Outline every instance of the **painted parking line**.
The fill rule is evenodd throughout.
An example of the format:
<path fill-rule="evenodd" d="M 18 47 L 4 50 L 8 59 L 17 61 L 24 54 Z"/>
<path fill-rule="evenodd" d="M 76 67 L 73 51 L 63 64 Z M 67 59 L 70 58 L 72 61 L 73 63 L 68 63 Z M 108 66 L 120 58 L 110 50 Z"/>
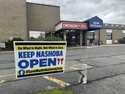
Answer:
<path fill-rule="evenodd" d="M 70 83 L 68 83 L 55 77 L 49 76 L 43 76 L 43 78 L 53 82 L 61 86 L 61 87 L 65 87 L 70 85 Z"/>
<path fill-rule="evenodd" d="M 5 82 L 7 81 L 5 80 L 0 80 L 0 84 L 4 83 Z"/>
<path fill-rule="evenodd" d="M 1 85 L 2 84 L 4 83 L 8 81 L 7 80 L 6 78 L 12 77 L 16 75 L 12 74 L 8 74 L 6 75 L 0 75 L 0 87 Z"/>
<path fill-rule="evenodd" d="M 43 76 L 44 79 L 51 81 L 61 86 L 61 87 L 65 87 L 70 85 L 70 83 L 66 83 L 66 82 L 55 77 L 49 76 Z M 0 75 L 0 80 L 1 78 L 0 83 L 1 84 L 7 81 L 7 80 L 4 80 L 4 78 L 7 79 L 6 78 L 15 76 L 15 74 L 9 74 L 5 75 Z"/>
<path fill-rule="evenodd" d="M 9 74 L 5 75 L 0 75 L 0 78 L 8 77 L 15 76 L 15 74 Z"/>

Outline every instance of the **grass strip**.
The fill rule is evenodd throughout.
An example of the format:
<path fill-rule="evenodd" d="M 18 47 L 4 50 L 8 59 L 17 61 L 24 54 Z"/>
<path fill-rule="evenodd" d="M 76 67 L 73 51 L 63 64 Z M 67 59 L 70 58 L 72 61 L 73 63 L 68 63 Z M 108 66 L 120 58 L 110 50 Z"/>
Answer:
<path fill-rule="evenodd" d="M 66 90 L 54 89 L 55 90 L 50 90 L 42 91 L 38 93 L 35 94 L 75 94 L 70 90 Z"/>

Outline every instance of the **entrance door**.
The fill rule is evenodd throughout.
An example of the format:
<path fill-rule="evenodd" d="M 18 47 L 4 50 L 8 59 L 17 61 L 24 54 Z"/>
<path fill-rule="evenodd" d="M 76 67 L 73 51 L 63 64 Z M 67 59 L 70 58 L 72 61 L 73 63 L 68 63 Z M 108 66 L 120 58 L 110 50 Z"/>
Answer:
<path fill-rule="evenodd" d="M 93 45 L 94 44 L 95 36 L 95 32 L 93 31 L 88 31 L 87 34 L 87 45 Z"/>
<path fill-rule="evenodd" d="M 67 45 L 70 46 L 75 46 L 80 45 L 80 32 L 77 30 L 70 30 L 70 32 L 67 32 Z"/>

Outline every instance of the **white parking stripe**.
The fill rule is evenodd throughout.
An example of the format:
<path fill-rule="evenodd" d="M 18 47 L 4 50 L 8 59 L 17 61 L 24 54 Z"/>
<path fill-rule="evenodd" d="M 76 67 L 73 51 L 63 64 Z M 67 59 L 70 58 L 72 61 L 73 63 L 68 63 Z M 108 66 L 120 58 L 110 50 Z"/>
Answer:
<path fill-rule="evenodd" d="M 8 74 L 6 75 L 0 75 L 0 78 L 9 77 L 11 76 L 15 76 L 15 74 Z"/>
<path fill-rule="evenodd" d="M 0 80 L 0 84 L 6 82 L 6 80 Z"/>
<path fill-rule="evenodd" d="M 70 83 L 66 83 L 66 82 L 55 77 L 49 76 L 43 76 L 43 78 L 48 80 L 54 82 L 62 87 L 65 87 L 70 85 Z M 11 77 L 15 76 L 15 74 L 8 74 L 6 75 L 0 75 L 0 78 L 4 78 Z M 0 80 L 0 84 L 6 82 L 6 80 L 2 80 L 4 79 Z"/>

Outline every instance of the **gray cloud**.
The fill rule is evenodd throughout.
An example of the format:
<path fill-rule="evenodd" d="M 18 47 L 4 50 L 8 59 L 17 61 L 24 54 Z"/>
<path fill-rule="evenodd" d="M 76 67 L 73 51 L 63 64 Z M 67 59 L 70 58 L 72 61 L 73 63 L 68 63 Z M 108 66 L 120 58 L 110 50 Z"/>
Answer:
<path fill-rule="evenodd" d="M 64 20 L 70 20 L 79 21 L 83 21 L 94 16 L 98 16 L 102 19 L 103 19 L 104 22 L 109 23 L 118 23 L 125 24 L 125 0 L 32 0 L 32 2 L 34 2 L 48 4 L 60 5 L 61 7 L 61 19 Z"/>
<path fill-rule="evenodd" d="M 89 18 L 94 16 L 98 16 L 103 19 L 104 22 L 109 23 L 118 23 L 125 24 L 125 0 L 64 0 L 63 3 L 62 5 L 61 3 L 61 16 L 62 14 L 61 18 L 65 20 L 75 20 L 80 21 L 78 20 L 82 21 Z"/>

